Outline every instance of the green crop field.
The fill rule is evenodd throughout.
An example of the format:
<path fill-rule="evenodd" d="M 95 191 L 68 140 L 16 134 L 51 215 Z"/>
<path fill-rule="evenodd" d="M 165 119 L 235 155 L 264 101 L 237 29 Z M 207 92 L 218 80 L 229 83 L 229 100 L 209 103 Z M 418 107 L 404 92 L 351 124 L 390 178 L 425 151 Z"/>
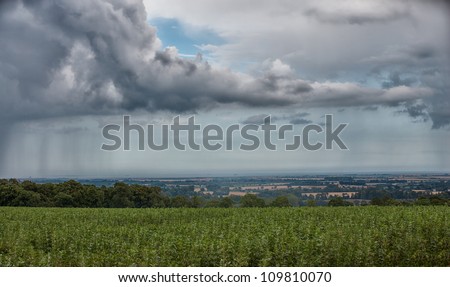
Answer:
<path fill-rule="evenodd" d="M 327 207 L 299 208 L 181 209 L 74 209 L 52 208 L 0 208 L 0 266 L 450 266 L 450 208 L 444 206 L 416 207 L 353 207 L 331 208 Z"/>

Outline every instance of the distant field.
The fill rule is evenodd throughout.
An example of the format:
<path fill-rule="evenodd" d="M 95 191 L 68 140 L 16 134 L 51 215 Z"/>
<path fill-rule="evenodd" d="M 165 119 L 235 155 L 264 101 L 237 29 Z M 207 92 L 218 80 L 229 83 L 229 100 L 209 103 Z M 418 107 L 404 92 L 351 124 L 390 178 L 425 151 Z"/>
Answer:
<path fill-rule="evenodd" d="M 419 207 L 369 207 L 266 208 L 212 209 L 80 209 L 34 208 L 0 208 L 0 266 L 450 266 L 450 208 L 442 206 Z"/>

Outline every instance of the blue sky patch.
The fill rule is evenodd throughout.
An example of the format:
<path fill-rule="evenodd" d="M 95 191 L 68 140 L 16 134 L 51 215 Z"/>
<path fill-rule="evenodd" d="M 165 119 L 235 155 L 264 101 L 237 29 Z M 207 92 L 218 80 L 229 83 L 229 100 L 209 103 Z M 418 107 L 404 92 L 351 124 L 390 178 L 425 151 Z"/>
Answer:
<path fill-rule="evenodd" d="M 195 46 L 197 45 L 207 44 L 216 45 L 220 45 L 225 43 L 224 39 L 212 30 L 207 28 L 202 28 L 196 27 L 183 23 L 176 19 L 170 18 L 154 18 L 149 20 L 149 24 L 157 28 L 157 36 L 162 42 L 164 48 L 168 46 L 175 46 L 181 55 L 179 56 L 194 55 L 202 51 Z"/>

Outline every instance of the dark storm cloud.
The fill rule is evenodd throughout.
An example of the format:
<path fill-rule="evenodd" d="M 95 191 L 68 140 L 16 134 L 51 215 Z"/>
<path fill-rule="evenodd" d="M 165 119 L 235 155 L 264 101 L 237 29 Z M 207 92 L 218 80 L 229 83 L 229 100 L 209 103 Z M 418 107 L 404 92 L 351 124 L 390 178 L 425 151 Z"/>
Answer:
<path fill-rule="evenodd" d="M 175 48 L 159 51 L 159 42 L 154 29 L 147 24 L 145 10 L 140 1 L 49 1 L 26 1 L 3 4 L 0 22 L 1 44 L 0 59 L 0 82 L 3 86 L 1 111 L 3 118 L 18 119 L 87 114 L 103 114 L 140 109 L 152 110 L 166 110 L 178 112 L 192 111 L 213 106 L 219 103 L 238 103 L 250 106 L 282 106 L 292 104 L 294 99 L 280 96 L 281 93 L 298 94 L 309 90 L 308 84 L 303 81 L 280 78 L 270 72 L 259 79 L 246 79 L 227 70 L 213 69 L 207 63 L 180 59 Z"/>
<path fill-rule="evenodd" d="M 90 1 L 49 0 L 44 1 L 12 1 L 2 2 L 0 10 L 0 80 L 0 118 L 1 122 L 29 119 L 79 115 L 116 114 L 135 110 L 185 112 L 212 108 L 222 104 L 234 103 L 251 107 L 335 107 L 412 105 L 419 100 L 432 97 L 435 91 L 426 85 L 408 86 L 407 78 L 391 79 L 384 89 L 368 88 L 353 83 L 321 82 L 306 81 L 298 78 L 289 66 L 277 59 L 269 63 L 259 78 L 210 66 L 206 61 L 180 59 L 175 48 L 168 48 L 162 51 L 155 30 L 146 23 L 146 13 L 141 1 L 100 0 Z M 412 58 L 418 61 L 434 61 L 437 51 L 423 47 L 417 50 L 393 51 L 397 59 L 406 62 Z M 404 10 L 395 8 L 394 14 L 384 10 L 366 20 L 351 20 L 362 23 L 374 19 L 387 20 Z M 383 68 L 393 58 L 389 54 L 366 60 Z M 443 110 L 433 109 L 432 119 L 444 123 L 446 114 Z M 437 81 L 433 75 L 426 75 L 427 81 L 432 84 Z"/>
<path fill-rule="evenodd" d="M 409 46 L 403 46 L 387 49 L 384 54 L 364 60 L 365 63 L 374 66 L 372 72 L 380 76 L 384 73 L 388 73 L 388 76 L 382 83 L 383 88 L 392 90 L 398 87 L 419 87 L 417 86 L 430 87 L 433 89 L 433 96 L 421 98 L 421 103 L 415 103 L 409 102 L 405 107 L 405 112 L 413 118 L 419 116 L 425 119 L 431 118 L 434 129 L 441 128 L 450 124 L 450 115 L 448 111 L 450 107 L 450 84 L 448 80 L 450 77 L 450 50 L 438 50 L 429 43 L 421 43 Z M 420 106 L 420 110 L 416 109 Z"/>
<path fill-rule="evenodd" d="M 447 104 L 441 109 L 430 111 L 429 114 L 433 121 L 433 129 L 437 129 L 450 125 L 450 106 Z"/>
<path fill-rule="evenodd" d="M 388 80 L 382 83 L 383 88 L 390 88 L 400 86 L 410 86 L 418 81 L 417 80 L 414 77 L 402 78 L 399 72 L 391 72 Z"/>
<path fill-rule="evenodd" d="M 292 104 L 294 99 L 280 95 L 285 93 L 296 95 L 311 89 L 305 81 L 281 78 L 270 72 L 258 79 L 252 78 L 246 79 L 227 70 L 213 69 L 207 63 L 180 59 L 175 48 L 159 51 L 159 42 L 154 29 L 147 24 L 145 9 L 140 1 L 26 1 L 3 4 L 0 22 L 1 44 L 0 59 L 0 81 L 5 87 L 2 93 L 2 118 L 18 119 L 87 114 L 107 114 L 125 110 L 130 111 L 138 109 L 183 112 L 211 107 L 219 103 L 238 103 L 250 106 L 282 106 Z"/>
<path fill-rule="evenodd" d="M 422 83 L 433 87 L 435 91 L 435 96 L 423 102 L 428 105 L 427 113 L 428 113 L 433 123 L 433 129 L 441 128 L 450 125 L 450 81 L 447 79 L 450 79 L 450 67 L 447 67 L 447 69 L 431 69 L 423 71 L 421 75 L 420 79 Z"/>
<path fill-rule="evenodd" d="M 426 119 L 427 117 L 426 108 L 428 107 L 425 105 L 421 104 L 419 105 L 415 105 L 407 107 L 407 111 L 410 116 L 414 118 L 416 118 L 421 117 Z"/>
<path fill-rule="evenodd" d="M 425 121 L 427 121 L 429 117 L 427 110 L 428 110 L 428 106 L 427 106 L 424 104 L 417 104 L 413 105 L 407 105 L 405 109 L 400 112 L 405 113 L 406 113 L 411 117 L 415 119 L 421 118 L 422 119 Z"/>
<path fill-rule="evenodd" d="M 19 1 L 1 8 L 4 13 L 0 19 L 0 44 L 2 48 L 0 55 L 1 63 L 0 80 L 7 81 L 5 94 L 2 95 L 3 113 L 13 118 L 43 117 L 73 114 L 84 114 L 101 113 L 117 106 L 112 95 L 122 89 L 127 90 L 131 97 L 141 88 L 133 84 L 137 77 L 133 62 L 139 57 L 145 56 L 145 49 L 152 48 L 155 40 L 154 30 L 144 25 L 145 13 L 134 5 L 114 6 L 120 4 L 98 1 Z"/>

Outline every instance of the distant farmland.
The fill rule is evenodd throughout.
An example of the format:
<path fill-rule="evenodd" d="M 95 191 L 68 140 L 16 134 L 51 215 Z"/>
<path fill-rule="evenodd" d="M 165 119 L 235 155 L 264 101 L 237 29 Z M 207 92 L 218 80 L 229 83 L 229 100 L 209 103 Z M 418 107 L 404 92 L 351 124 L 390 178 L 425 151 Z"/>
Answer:
<path fill-rule="evenodd" d="M 0 266 L 450 266 L 450 208 L 445 206 L 383 207 L 371 207 L 309 208 L 170 209 L 92 209 L 48 208 L 0 208 Z"/>

